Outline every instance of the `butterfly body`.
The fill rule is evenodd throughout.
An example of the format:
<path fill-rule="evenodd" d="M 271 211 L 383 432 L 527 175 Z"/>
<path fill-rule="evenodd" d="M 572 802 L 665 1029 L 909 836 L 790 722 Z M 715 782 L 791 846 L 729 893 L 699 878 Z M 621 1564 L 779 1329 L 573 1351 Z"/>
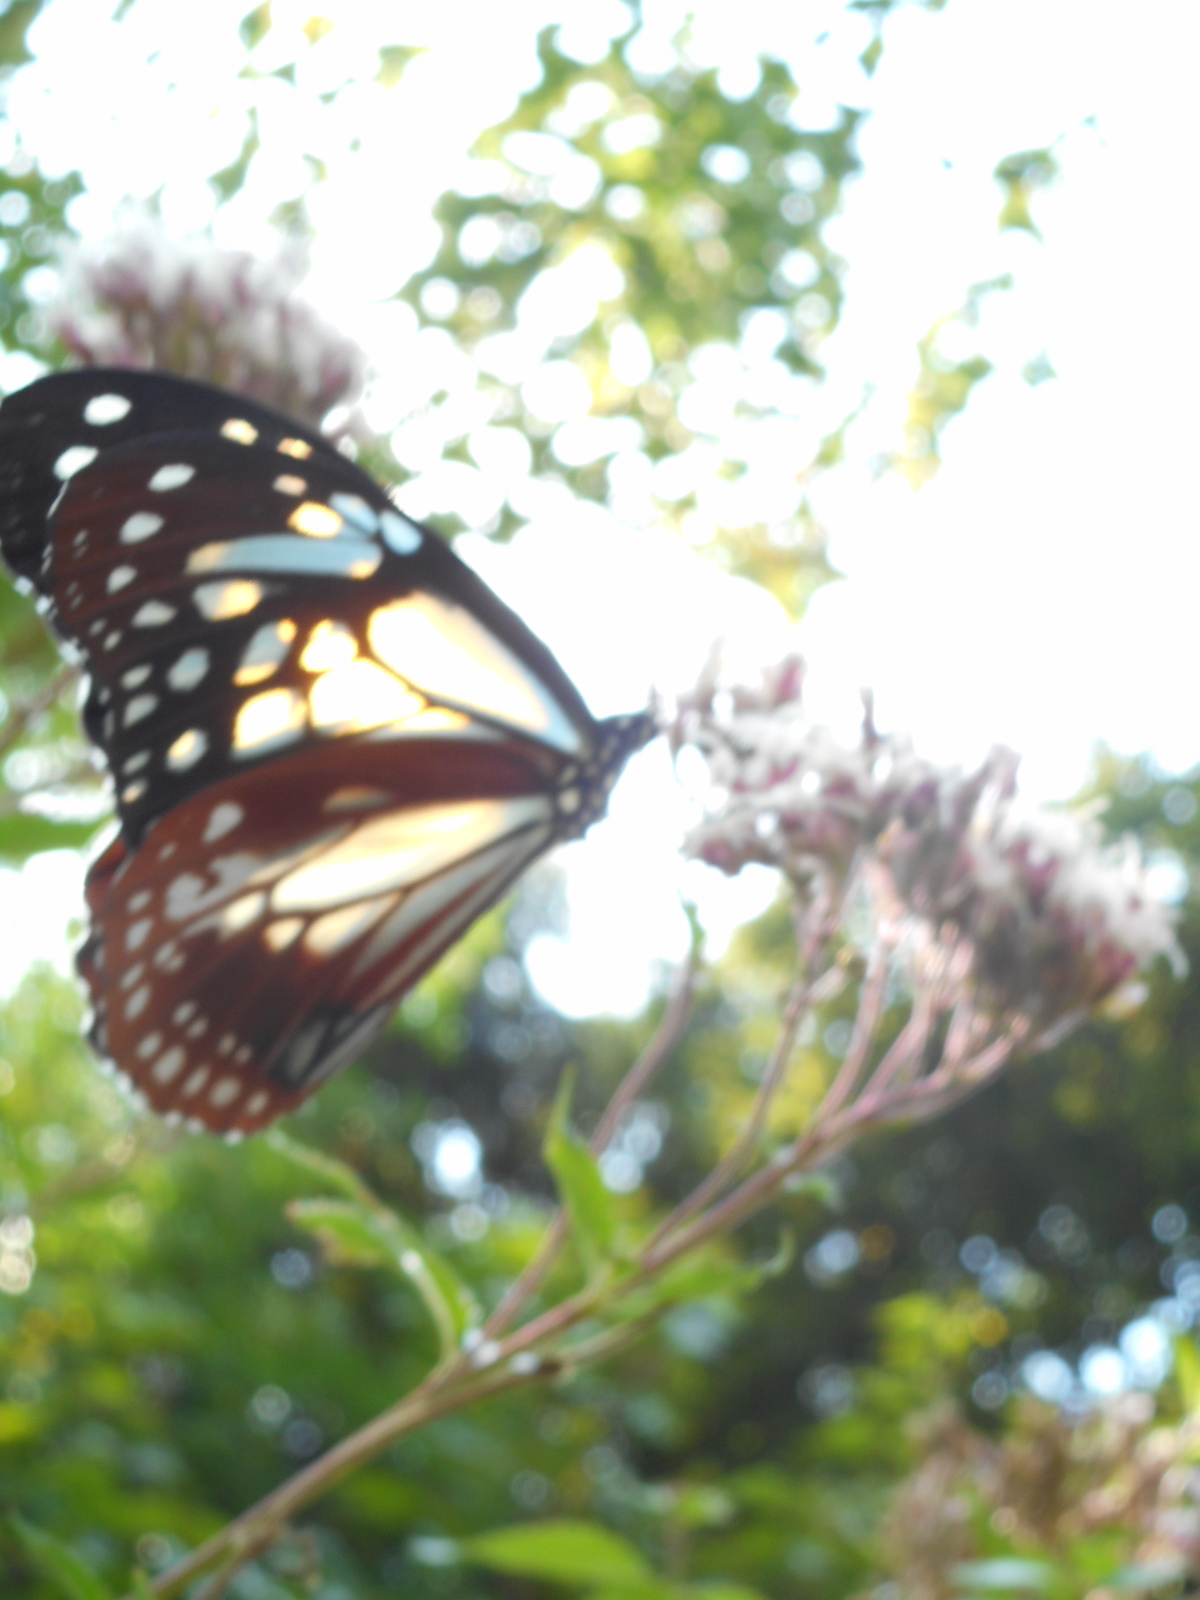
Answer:
<path fill-rule="evenodd" d="M 651 732 L 646 716 L 595 720 L 551 654 L 436 535 L 403 516 L 379 488 L 316 433 L 224 391 L 163 375 L 92 370 L 43 379 L 0 406 L 0 548 L 90 671 L 83 721 L 112 771 L 122 832 L 88 876 L 92 930 L 78 960 L 93 997 L 95 1046 L 161 1110 L 230 1133 L 253 1131 L 296 1104 L 361 1050 L 423 971 L 555 841 L 577 836 L 601 813 L 620 767 Z"/>

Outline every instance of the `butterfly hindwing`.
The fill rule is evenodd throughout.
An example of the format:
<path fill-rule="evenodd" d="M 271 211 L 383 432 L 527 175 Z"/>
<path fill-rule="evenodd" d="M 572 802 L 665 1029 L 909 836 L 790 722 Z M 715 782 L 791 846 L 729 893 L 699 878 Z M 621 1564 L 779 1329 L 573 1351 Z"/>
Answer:
<path fill-rule="evenodd" d="M 369 747 L 314 748 L 291 762 L 286 799 L 278 793 L 268 767 L 195 795 L 152 825 L 136 852 L 116 855 L 96 878 L 97 932 L 85 949 L 82 968 L 93 992 L 96 1045 L 127 1073 L 157 1111 L 193 1116 L 222 1131 L 251 1130 L 296 1104 L 382 1025 L 397 1000 L 472 920 L 496 900 L 551 841 L 559 820 L 540 771 L 519 744 L 487 746 L 483 763 L 467 746 L 449 747 L 389 788 Z"/>

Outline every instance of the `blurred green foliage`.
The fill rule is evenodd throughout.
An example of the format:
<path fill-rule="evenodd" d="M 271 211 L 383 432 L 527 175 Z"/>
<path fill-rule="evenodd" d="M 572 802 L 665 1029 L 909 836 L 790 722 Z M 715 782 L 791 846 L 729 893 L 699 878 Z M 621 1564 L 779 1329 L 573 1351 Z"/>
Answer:
<path fill-rule="evenodd" d="M 553 910 L 549 874 L 475 931 L 403 1007 L 395 1029 L 274 1138 L 235 1148 L 175 1134 L 133 1114 L 86 1057 L 76 989 L 46 969 L 29 974 L 0 1019 L 0 1507 L 14 1515 L 0 1541 L 2 1593 L 31 1600 L 124 1593 L 133 1563 L 152 1574 L 415 1384 L 528 1259 L 550 1215 L 554 1175 L 570 1202 L 580 1255 L 593 1271 L 701 1177 L 749 1110 L 787 980 L 790 933 L 781 908 L 747 930 L 701 992 L 691 1028 L 663 1078 L 632 1191 L 609 1195 L 557 1097 L 566 1066 L 576 1066 L 576 1124 L 587 1129 L 654 1022 L 567 1024 L 535 999 L 522 975 L 521 950 Z M 835 1600 L 879 1579 L 878 1530 L 890 1494 L 917 1457 L 909 1422 L 940 1397 L 954 1397 L 981 1431 L 1003 1436 L 1024 1360 L 1046 1348 L 1075 1364 L 1089 1347 L 1109 1344 L 1200 1250 L 1186 1218 L 1200 1214 L 1200 1013 L 1194 988 L 1159 979 L 1132 1024 L 1098 1023 L 933 1127 L 868 1143 L 745 1231 L 744 1255 L 728 1248 L 666 1286 L 668 1313 L 644 1340 L 604 1366 L 435 1424 L 344 1483 L 233 1586 L 242 1600 L 528 1597 L 554 1594 Z M 778 315 L 778 359 L 811 379 L 842 309 L 841 265 L 824 232 L 858 166 L 855 111 L 821 134 L 788 122 L 796 87 L 776 61 L 743 100 L 723 96 L 711 72 L 638 79 L 620 49 L 586 67 L 545 37 L 540 82 L 483 142 L 469 184 L 442 200 L 443 250 L 405 295 L 469 352 L 508 330 L 537 276 L 586 243 L 603 247 L 624 275 L 599 315 L 551 344 L 586 377 L 596 418 L 633 423 L 653 459 L 684 453 L 696 436 L 680 406 L 685 362 L 698 344 L 737 338 L 748 312 Z M 75 691 L 29 602 L 0 581 L 0 859 L 82 842 L 104 807 L 73 714 Z M 36 279 L 78 184 L 45 181 L 17 152 L 4 177 L 0 326 L 8 352 L 43 359 Z M 803 466 L 787 527 L 723 525 L 712 556 L 767 585 L 795 611 L 829 572 L 803 484 L 841 459 L 836 430 Z M 1103 755 L 1094 795 L 1185 883 L 1200 855 L 1199 786 Z M 939 351 L 940 324 L 921 344 L 905 472 L 927 477 L 943 424 L 964 407 L 987 362 Z M 505 369 L 500 351 L 483 370 L 496 416 L 529 438 L 538 469 L 599 500 L 608 492 L 603 459 L 571 459 Z M 846 1018 L 833 1008 L 808 1035 L 773 1132 L 794 1130 L 846 1044 Z M 1034 231 L 1030 197 L 1053 170 L 1044 150 L 1002 163 L 1003 225 Z M 430 1152 L 465 1127 L 480 1144 L 482 1189 L 448 1190 Z M 15 64 L 36 5 L 25 0 L 0 17 L 0 56 Z M 964 1570 L 965 1589 L 1020 1588 L 1030 1574 Z M 797 1262 L 775 1272 L 781 1221 L 800 1242 Z M 1151 1220 L 1177 1205 L 1185 1231 L 1158 1238 Z M 578 1285 L 580 1261 L 567 1258 L 546 1293 Z M 1200 924 L 1189 900 L 1183 937 L 1195 970 Z M 247 48 L 272 24 L 264 5 L 244 21 Z M 381 83 L 402 79 L 405 51 L 380 61 Z M 948 320 L 969 328 L 985 284 Z M 879 24 L 898 0 L 856 0 Z M 236 194 L 251 147 L 220 183 Z M 743 465 L 730 458 L 713 468 L 735 482 Z M 683 524 L 692 496 L 665 508 Z"/>

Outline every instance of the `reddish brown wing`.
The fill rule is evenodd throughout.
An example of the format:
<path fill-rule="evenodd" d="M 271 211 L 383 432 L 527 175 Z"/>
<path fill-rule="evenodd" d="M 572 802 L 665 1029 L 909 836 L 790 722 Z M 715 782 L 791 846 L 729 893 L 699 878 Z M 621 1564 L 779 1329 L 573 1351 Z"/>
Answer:
<path fill-rule="evenodd" d="M 95 931 L 79 960 L 94 1003 L 93 1041 L 162 1114 L 183 1116 L 227 1135 L 252 1132 L 294 1107 L 370 1042 L 398 1001 L 447 947 L 549 844 L 560 822 L 543 773 L 522 745 L 483 733 L 475 742 L 429 742 L 416 762 L 412 743 L 362 742 L 311 751 L 290 762 L 286 787 L 266 767 L 213 787 L 185 802 L 152 825 L 138 850 L 128 854 L 119 842 L 94 866 L 88 884 Z"/>

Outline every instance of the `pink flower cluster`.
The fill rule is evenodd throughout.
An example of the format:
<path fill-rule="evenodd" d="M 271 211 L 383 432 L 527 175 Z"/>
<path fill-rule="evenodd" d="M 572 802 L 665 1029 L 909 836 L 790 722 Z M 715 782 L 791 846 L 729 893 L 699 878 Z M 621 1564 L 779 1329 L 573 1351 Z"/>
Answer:
<path fill-rule="evenodd" d="M 172 241 L 151 218 L 136 217 L 98 246 L 80 245 L 64 257 L 59 295 L 48 308 L 49 326 L 81 364 L 157 368 L 207 380 L 276 407 L 317 426 L 335 409 L 352 407 L 362 393 L 367 363 L 361 349 L 299 298 L 300 262 L 282 253 L 273 263 L 221 248 L 205 238 Z"/>
<path fill-rule="evenodd" d="M 1119 990 L 1161 953 L 1178 960 L 1170 910 L 1152 896 L 1135 843 L 1106 844 L 1094 818 L 1022 807 L 1016 798 L 1016 757 L 996 748 L 974 773 L 939 767 L 917 755 L 908 739 L 876 730 L 868 697 L 857 742 L 849 743 L 806 717 L 802 704 L 803 662 L 794 657 L 768 672 L 757 687 L 722 690 L 711 672 L 680 706 L 673 731 L 676 748 L 689 745 L 703 754 L 711 781 L 706 815 L 687 840 L 690 853 L 730 874 L 752 861 L 781 869 L 803 900 L 822 890 L 849 897 L 859 886 L 871 897 L 876 933 L 883 922 L 897 943 L 916 951 L 965 947 L 976 994 L 992 1014 L 1019 1017 L 1038 1029 L 1073 1020 Z"/>

